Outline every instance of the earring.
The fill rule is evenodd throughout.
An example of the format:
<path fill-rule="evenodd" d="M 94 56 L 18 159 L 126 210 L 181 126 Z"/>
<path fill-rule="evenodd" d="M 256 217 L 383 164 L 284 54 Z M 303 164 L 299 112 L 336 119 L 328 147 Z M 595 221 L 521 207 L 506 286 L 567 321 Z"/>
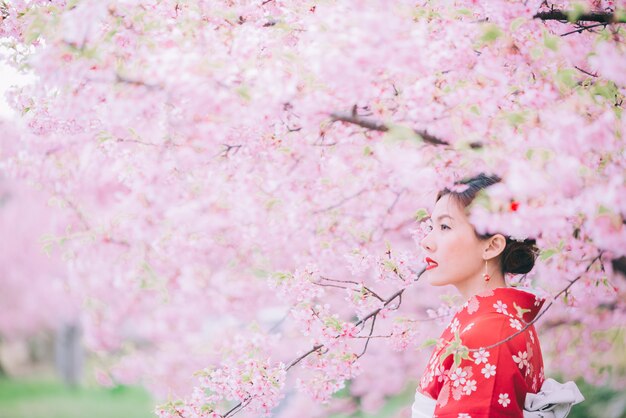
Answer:
<path fill-rule="evenodd" d="M 483 277 L 485 282 L 489 282 L 490 281 L 490 277 L 487 271 L 487 260 L 485 260 L 485 274 L 484 272 Z"/>

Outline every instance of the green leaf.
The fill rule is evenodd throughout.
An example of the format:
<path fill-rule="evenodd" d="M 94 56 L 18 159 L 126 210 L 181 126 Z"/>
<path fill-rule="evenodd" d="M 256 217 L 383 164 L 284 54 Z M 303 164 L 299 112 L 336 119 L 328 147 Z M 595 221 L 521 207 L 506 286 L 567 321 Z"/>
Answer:
<path fill-rule="evenodd" d="M 428 217 L 429 215 L 428 211 L 424 208 L 421 208 L 417 210 L 414 215 L 416 221 L 419 222 Z"/>
<path fill-rule="evenodd" d="M 556 81 L 558 82 L 560 90 L 566 90 L 575 87 L 577 84 L 576 76 L 578 73 L 573 69 L 558 69 L 556 75 Z"/>
<path fill-rule="evenodd" d="M 510 112 L 506 114 L 506 118 L 509 124 L 515 127 L 517 127 L 522 124 L 526 122 L 527 111 L 522 111 L 520 112 Z"/>
<path fill-rule="evenodd" d="M 616 96 L 619 92 L 614 82 L 609 81 L 604 83 L 600 82 L 595 83 L 592 88 L 591 91 L 593 95 L 598 95 L 603 97 L 609 100 L 614 100 Z"/>
<path fill-rule="evenodd" d="M 341 331 L 342 327 L 341 323 L 337 318 L 331 317 L 326 317 L 324 321 L 325 326 L 332 328 L 336 331 Z"/>
<path fill-rule="evenodd" d="M 530 51 L 530 55 L 533 60 L 537 60 L 541 58 L 543 56 L 544 52 L 543 48 L 542 48 L 538 45 L 536 45 L 532 47 Z"/>
<path fill-rule="evenodd" d="M 253 268 L 252 271 L 254 276 L 260 278 L 267 278 L 270 274 L 268 271 L 261 268 Z"/>
<path fill-rule="evenodd" d="M 421 349 L 430 347 L 436 345 L 438 341 L 437 339 L 432 339 L 432 338 L 424 341 L 419 347 Z"/>
<path fill-rule="evenodd" d="M 409 127 L 393 123 L 389 123 L 385 125 L 389 128 L 385 134 L 385 139 L 395 141 L 414 140 L 421 143 L 423 140 L 421 136 L 415 132 L 415 130 Z"/>
<path fill-rule="evenodd" d="M 240 86 L 235 90 L 237 94 L 241 97 L 246 101 L 250 101 L 251 100 L 251 96 L 249 88 L 246 86 Z"/>
<path fill-rule="evenodd" d="M 514 302 L 513 304 L 516 311 L 517 317 L 521 319 L 525 313 L 532 311 L 530 309 L 526 309 L 519 306 Z"/>
<path fill-rule="evenodd" d="M 292 278 L 293 277 L 291 273 L 285 272 L 279 272 L 281 271 L 272 273 L 272 278 L 279 283 L 286 281 Z"/>
<path fill-rule="evenodd" d="M 515 32 L 526 20 L 526 18 L 522 17 L 518 17 L 511 22 L 510 26 L 510 30 L 511 32 Z"/>
<path fill-rule="evenodd" d="M 545 47 L 551 50 L 556 52 L 558 50 L 560 41 L 558 37 L 550 34 L 546 32 L 544 32 L 543 41 Z"/>
<path fill-rule="evenodd" d="M 40 243 L 46 255 L 50 256 L 51 254 L 52 249 L 57 240 L 54 235 L 50 234 L 44 234 L 40 239 Z"/>
<path fill-rule="evenodd" d="M 395 271 L 397 270 L 397 266 L 393 261 L 389 260 L 384 260 L 383 263 L 384 266 L 387 270 L 391 271 Z"/>
<path fill-rule="evenodd" d="M 493 24 L 484 25 L 484 29 L 480 39 L 482 43 L 489 43 L 493 42 L 503 35 L 502 31 L 497 25 Z"/>
<path fill-rule="evenodd" d="M 453 355 L 453 364 L 454 368 L 459 366 L 463 359 L 469 359 L 469 348 L 461 343 L 463 342 L 460 337 L 459 330 L 456 330 L 454 334 L 454 338 L 446 349 L 444 353 L 440 359 L 440 364 L 443 364 L 444 361 L 448 356 Z"/>
<path fill-rule="evenodd" d="M 540 259 L 543 261 L 545 261 L 550 258 L 557 253 L 557 250 L 553 248 L 549 249 L 548 249 L 541 251 L 540 255 Z"/>
<path fill-rule="evenodd" d="M 575 3 L 571 6 L 572 8 L 571 9 L 567 11 L 567 14 L 568 20 L 571 24 L 572 23 L 576 22 L 586 11 L 585 6 L 581 3 Z"/>

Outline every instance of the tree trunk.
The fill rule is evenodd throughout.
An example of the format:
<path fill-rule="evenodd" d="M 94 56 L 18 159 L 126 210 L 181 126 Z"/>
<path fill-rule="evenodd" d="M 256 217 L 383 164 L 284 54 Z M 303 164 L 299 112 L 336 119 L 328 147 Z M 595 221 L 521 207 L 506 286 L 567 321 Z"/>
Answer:
<path fill-rule="evenodd" d="M 65 384 L 72 387 L 79 386 L 82 374 L 83 352 L 81 341 L 81 331 L 79 325 L 75 323 L 69 323 L 61 326 L 61 328 L 57 331 L 55 349 L 57 370 Z"/>

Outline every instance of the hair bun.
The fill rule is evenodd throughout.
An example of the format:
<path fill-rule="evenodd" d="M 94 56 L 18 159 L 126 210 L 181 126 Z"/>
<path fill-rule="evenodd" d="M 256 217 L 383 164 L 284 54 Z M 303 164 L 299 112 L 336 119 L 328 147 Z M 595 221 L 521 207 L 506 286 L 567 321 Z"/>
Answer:
<path fill-rule="evenodd" d="M 538 253 L 539 252 L 534 239 L 527 239 L 521 242 L 519 241 L 513 240 L 507 237 L 506 246 L 502 254 L 502 269 L 504 273 L 525 274 L 531 271 L 534 266 Z"/>

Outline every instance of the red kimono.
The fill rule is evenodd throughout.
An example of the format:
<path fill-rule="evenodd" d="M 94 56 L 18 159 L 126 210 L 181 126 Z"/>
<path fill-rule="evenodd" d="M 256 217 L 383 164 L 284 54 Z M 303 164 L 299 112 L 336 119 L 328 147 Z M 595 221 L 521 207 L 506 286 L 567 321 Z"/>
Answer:
<path fill-rule="evenodd" d="M 526 289 L 502 287 L 473 296 L 461 307 L 441 336 L 427 366 L 417 391 L 436 400 L 435 418 L 453 418 L 523 417 L 524 400 L 528 392 L 537 393 L 544 381 L 543 361 L 537 333 L 532 325 L 522 333 L 506 342 L 489 349 L 482 349 L 505 339 L 520 330 L 537 315 L 545 300 L 540 298 Z M 460 338 L 460 343 L 470 349 L 481 349 L 468 352 L 454 368 L 453 355 L 445 356 L 447 348 L 455 343 L 455 331 Z"/>

